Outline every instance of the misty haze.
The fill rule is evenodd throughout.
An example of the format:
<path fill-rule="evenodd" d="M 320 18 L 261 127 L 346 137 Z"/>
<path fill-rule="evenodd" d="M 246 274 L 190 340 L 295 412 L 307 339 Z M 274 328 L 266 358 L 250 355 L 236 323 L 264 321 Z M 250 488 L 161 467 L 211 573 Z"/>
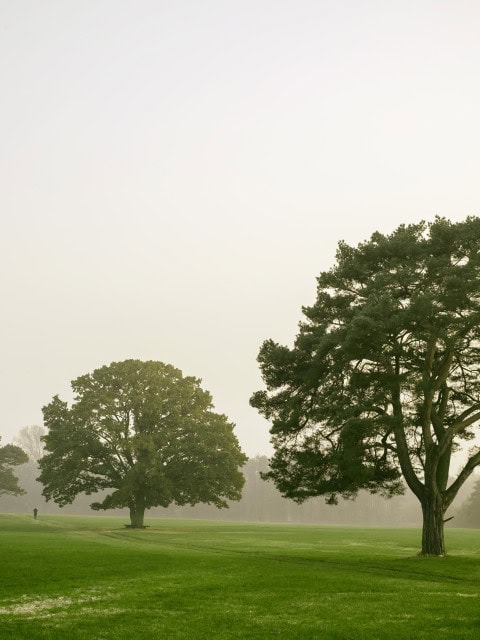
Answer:
<path fill-rule="evenodd" d="M 480 570 L 480 195 L 478 185 L 480 161 L 480 5 L 472 0 L 381 2 L 377 0 L 269 0 L 156 2 L 152 0 L 3 0 L 0 4 L 1 145 L 0 252 L 2 424 L 0 428 L 0 636 L 61 640 L 144 638 L 209 639 L 477 639 Z"/>

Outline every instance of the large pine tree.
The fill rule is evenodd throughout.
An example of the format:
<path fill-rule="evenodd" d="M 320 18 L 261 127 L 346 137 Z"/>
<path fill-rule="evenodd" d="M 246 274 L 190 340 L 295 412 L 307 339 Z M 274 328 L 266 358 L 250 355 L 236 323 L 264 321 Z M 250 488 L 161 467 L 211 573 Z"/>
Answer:
<path fill-rule="evenodd" d="M 422 555 L 444 555 L 444 515 L 464 482 L 480 462 L 479 448 L 472 448 L 462 469 L 454 481 L 449 483 L 451 457 L 465 441 L 472 438 L 480 420 L 480 219 L 471 217 L 457 224 L 438 218 L 433 222 L 400 227 L 388 237 L 376 232 L 370 240 L 355 247 L 340 242 L 335 267 L 319 276 L 316 302 L 303 310 L 304 318 L 292 349 L 268 339 L 261 348 L 258 358 L 266 388 L 254 394 L 250 403 L 272 422 L 272 440 L 275 450 L 269 474 L 284 495 L 299 502 L 321 494 L 333 503 L 338 495 L 353 498 L 360 489 L 392 495 L 402 490 L 402 478 L 418 499 L 423 513 Z"/>

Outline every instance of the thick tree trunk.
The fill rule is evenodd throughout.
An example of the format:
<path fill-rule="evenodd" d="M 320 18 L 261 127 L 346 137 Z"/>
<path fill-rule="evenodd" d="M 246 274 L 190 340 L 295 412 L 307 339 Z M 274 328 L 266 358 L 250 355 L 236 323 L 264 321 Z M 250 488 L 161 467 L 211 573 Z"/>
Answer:
<path fill-rule="evenodd" d="M 137 506 L 135 507 L 130 507 L 130 514 L 131 528 L 144 528 L 144 518 L 145 508 Z"/>
<path fill-rule="evenodd" d="M 444 516 L 445 510 L 441 496 L 427 496 L 422 502 L 423 521 L 422 542 L 422 548 L 421 555 L 426 556 L 445 556 L 444 527 Z"/>

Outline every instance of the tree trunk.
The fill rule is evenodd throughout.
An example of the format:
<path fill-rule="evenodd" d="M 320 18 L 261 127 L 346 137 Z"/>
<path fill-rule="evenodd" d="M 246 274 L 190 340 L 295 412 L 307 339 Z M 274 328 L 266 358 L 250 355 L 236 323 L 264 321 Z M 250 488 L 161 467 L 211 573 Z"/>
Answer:
<path fill-rule="evenodd" d="M 426 556 L 445 556 L 444 527 L 444 516 L 445 510 L 441 496 L 437 495 L 435 496 L 427 496 L 422 502 L 423 521 L 422 542 L 422 548 L 421 555 Z"/>
<path fill-rule="evenodd" d="M 134 507 L 130 507 L 130 514 L 131 528 L 144 528 L 144 516 L 145 508 L 140 506 L 136 506 Z"/>

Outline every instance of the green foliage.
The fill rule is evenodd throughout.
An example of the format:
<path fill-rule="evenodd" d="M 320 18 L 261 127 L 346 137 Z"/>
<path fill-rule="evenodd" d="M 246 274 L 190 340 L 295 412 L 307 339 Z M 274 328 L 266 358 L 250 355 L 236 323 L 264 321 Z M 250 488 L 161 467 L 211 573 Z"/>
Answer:
<path fill-rule="evenodd" d="M 304 318 L 292 349 L 268 340 L 262 346 L 258 357 L 266 389 L 253 394 L 250 403 L 272 422 L 271 434 L 275 450 L 269 475 L 285 495 L 300 502 L 314 495 L 324 495 L 333 503 L 339 495 L 352 498 L 361 489 L 393 496 L 401 490 L 401 475 L 427 511 L 435 512 L 434 520 L 439 523 L 463 483 L 480 462 L 480 452 L 474 448 L 457 479 L 448 487 L 450 458 L 461 442 L 472 438 L 480 417 L 480 218 L 470 218 L 457 225 L 439 217 L 433 223 L 402 226 L 389 236 L 377 233 L 356 248 L 340 242 L 335 267 L 319 276 L 316 302 L 303 310 Z M 437 524 L 438 536 L 443 536 L 442 524 Z"/>
<path fill-rule="evenodd" d="M 17 477 L 14 475 L 12 467 L 14 467 L 28 462 L 28 456 L 22 449 L 14 445 L 10 444 L 0 447 L 0 496 L 5 494 L 20 495 L 24 493 L 23 489 L 19 487 Z"/>
<path fill-rule="evenodd" d="M 243 479 L 240 469 L 247 459 L 240 449 L 231 424 L 225 416 L 213 412 L 211 394 L 201 389 L 199 379 L 183 376 L 179 370 L 160 362 L 128 360 L 102 367 L 71 382 L 75 397 L 71 408 L 57 396 L 43 409 L 45 426 L 50 430 L 44 438 L 46 453 L 40 461 L 40 480 L 44 486 L 44 495 L 61 506 L 71 503 L 80 492 L 91 494 L 100 490 L 113 489 L 103 501 L 91 504 L 94 509 L 129 507 L 132 514 L 140 514 L 140 527 L 143 522 L 143 511 L 154 506 L 166 506 L 173 502 L 180 505 L 203 502 L 226 508 L 227 501 L 240 499 Z"/>

